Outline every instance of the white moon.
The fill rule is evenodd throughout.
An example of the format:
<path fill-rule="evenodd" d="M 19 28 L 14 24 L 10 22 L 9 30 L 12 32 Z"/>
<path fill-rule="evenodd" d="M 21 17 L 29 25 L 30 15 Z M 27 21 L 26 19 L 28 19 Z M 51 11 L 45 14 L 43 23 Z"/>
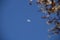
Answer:
<path fill-rule="evenodd" d="M 31 20 L 29 19 L 27 19 L 27 22 L 31 22 Z"/>

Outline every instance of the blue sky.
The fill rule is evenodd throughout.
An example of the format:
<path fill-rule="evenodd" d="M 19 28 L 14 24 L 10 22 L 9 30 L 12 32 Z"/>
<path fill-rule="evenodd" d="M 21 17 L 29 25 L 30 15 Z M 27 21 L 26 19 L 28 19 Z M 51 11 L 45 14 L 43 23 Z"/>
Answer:
<path fill-rule="evenodd" d="M 1 9 L 1 14 L 0 15 L 1 19 L 0 24 L 1 22 L 1 40 L 48 40 L 48 28 L 49 28 L 47 24 L 45 22 L 47 21 L 40 18 L 42 15 L 42 13 L 40 12 L 38 12 L 38 7 L 33 3 L 32 7 L 31 5 L 30 7 L 29 2 L 28 0 L 1 0 L 0 2 L 1 6 L 0 7 L 1 7 L 0 11 Z M 32 22 L 27 22 L 27 19 L 30 19 L 31 21 Z"/>

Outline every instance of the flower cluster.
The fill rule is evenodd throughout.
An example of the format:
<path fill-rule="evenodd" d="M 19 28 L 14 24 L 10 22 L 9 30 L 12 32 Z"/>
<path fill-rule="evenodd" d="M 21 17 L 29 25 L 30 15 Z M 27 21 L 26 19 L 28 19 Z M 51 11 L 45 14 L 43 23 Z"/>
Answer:
<path fill-rule="evenodd" d="M 48 25 L 54 23 L 55 25 L 56 26 L 48 31 L 51 32 L 54 34 L 60 34 L 60 0 L 37 0 L 36 3 L 40 10 L 41 11 L 44 13 L 44 16 L 41 17 L 44 19 L 48 19 L 47 23 Z M 29 4 L 32 5 L 33 0 L 30 0 Z M 46 14 L 46 15 L 45 16 L 45 14 Z M 52 16 L 53 15 L 55 16 Z"/>

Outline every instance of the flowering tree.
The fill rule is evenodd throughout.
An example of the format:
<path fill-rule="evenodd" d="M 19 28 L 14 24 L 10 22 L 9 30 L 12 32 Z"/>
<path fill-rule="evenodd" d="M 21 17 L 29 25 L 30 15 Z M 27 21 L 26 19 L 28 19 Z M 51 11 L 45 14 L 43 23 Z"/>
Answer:
<path fill-rule="evenodd" d="M 48 30 L 50 36 L 52 33 L 53 35 L 58 34 L 60 34 L 60 0 L 36 0 L 36 3 L 40 10 L 41 11 L 44 13 L 44 17 L 43 15 L 41 18 L 49 20 L 47 22 L 48 25 L 53 24 L 56 26 Z M 29 3 L 29 5 L 32 5 L 33 1 L 34 0 L 30 0 Z M 53 15 L 53 16 L 52 17 L 52 15 Z"/>

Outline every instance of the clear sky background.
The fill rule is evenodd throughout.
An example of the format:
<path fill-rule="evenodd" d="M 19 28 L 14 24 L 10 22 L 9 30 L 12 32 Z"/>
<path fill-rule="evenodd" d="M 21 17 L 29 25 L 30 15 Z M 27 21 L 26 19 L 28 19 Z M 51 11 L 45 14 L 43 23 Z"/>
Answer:
<path fill-rule="evenodd" d="M 46 20 L 44 20 L 40 18 L 42 15 L 42 13 L 40 12 L 38 12 L 38 6 L 37 8 L 36 4 L 32 3 L 34 4 L 31 6 L 29 5 L 29 1 L 27 0 L 0 0 L 0 25 L 1 23 L 0 30 L 1 30 L 0 33 L 1 36 L 0 37 L 1 40 L 48 40 L 48 28 L 49 28 L 47 24 L 46 25 Z"/>

